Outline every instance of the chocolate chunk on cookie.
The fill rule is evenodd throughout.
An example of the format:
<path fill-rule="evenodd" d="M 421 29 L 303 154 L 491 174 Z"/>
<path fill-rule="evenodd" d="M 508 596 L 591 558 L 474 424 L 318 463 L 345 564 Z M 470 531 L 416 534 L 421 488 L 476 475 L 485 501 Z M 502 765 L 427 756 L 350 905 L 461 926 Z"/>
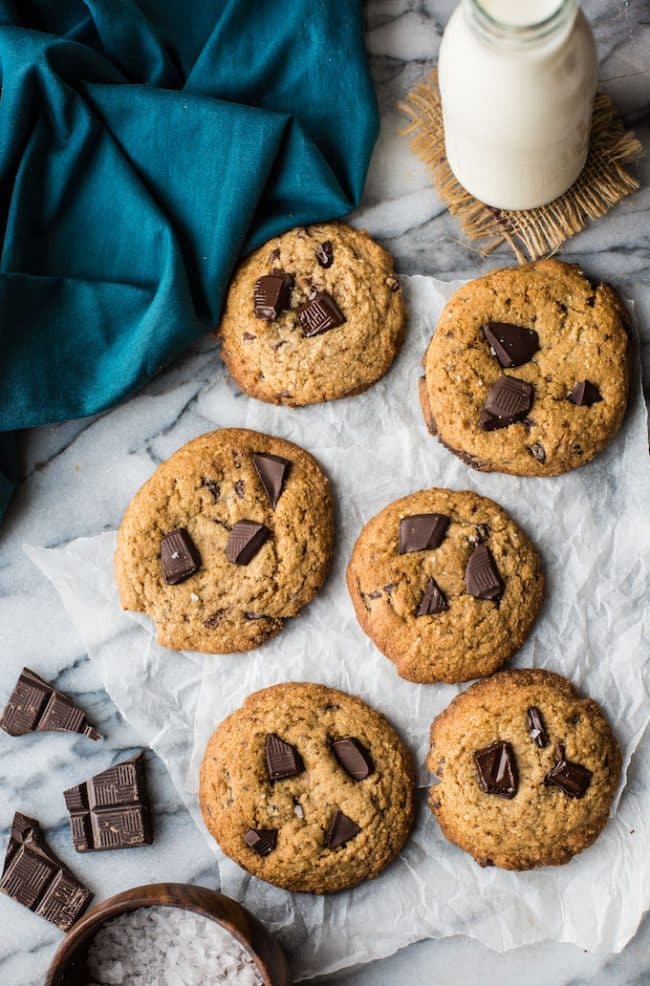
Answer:
<path fill-rule="evenodd" d="M 366 524 L 358 537 L 347 571 L 347 583 L 359 624 L 384 654 L 395 663 L 398 674 L 408 680 L 426 683 L 443 681 L 451 683 L 488 675 L 504 665 L 524 642 L 540 610 L 545 585 L 539 557 L 527 536 L 509 515 L 493 501 L 472 493 L 430 488 L 392 502 Z"/>
<path fill-rule="evenodd" d="M 243 706 L 221 723 L 209 742 L 202 762 L 199 797 L 205 824 L 225 852 L 249 872 L 272 884 L 297 892 L 325 893 L 346 889 L 375 876 L 398 855 L 410 831 L 414 814 L 415 774 L 412 758 L 394 729 L 383 716 L 354 696 L 315 683 L 286 683 L 249 695 Z"/>
<path fill-rule="evenodd" d="M 556 674 L 540 669 L 503 671 L 461 693 L 433 722 L 427 767 L 438 778 L 430 792 L 430 806 L 447 838 L 472 855 L 483 866 L 488 859 L 493 865 L 514 870 L 566 863 L 594 841 L 607 823 L 621 768 L 621 752 L 602 711 L 594 701 L 581 695 L 571 682 Z"/>
<path fill-rule="evenodd" d="M 161 465 L 129 504 L 120 529 L 115 559 L 116 576 L 123 608 L 147 613 L 157 625 L 159 643 L 172 648 L 217 653 L 244 651 L 260 645 L 280 632 L 286 620 L 294 616 L 314 597 L 325 577 L 332 553 L 333 513 L 328 480 L 313 457 L 293 443 L 244 429 L 224 429 L 201 436 L 183 447 Z"/>

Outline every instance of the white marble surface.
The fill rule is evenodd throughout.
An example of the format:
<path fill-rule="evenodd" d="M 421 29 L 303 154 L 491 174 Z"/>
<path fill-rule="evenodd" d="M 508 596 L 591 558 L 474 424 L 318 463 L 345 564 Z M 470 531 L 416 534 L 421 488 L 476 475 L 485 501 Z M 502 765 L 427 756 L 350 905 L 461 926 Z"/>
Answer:
<path fill-rule="evenodd" d="M 200 362 L 190 354 L 148 388 L 145 398 L 156 426 L 137 436 L 125 429 L 119 409 L 107 415 L 34 431 L 26 439 L 23 458 L 24 479 L 0 535 L 0 700 L 5 698 L 22 665 L 31 665 L 79 699 L 107 738 L 100 745 L 69 736 L 34 736 L 15 741 L 0 733 L 0 841 L 5 844 L 13 811 L 19 808 L 40 818 L 56 851 L 89 882 L 99 898 L 136 883 L 165 879 L 215 885 L 214 862 L 159 763 L 153 758 L 150 767 L 157 822 L 156 843 L 148 849 L 75 858 L 70 846 L 61 790 L 127 755 L 138 746 L 138 739 L 106 696 L 53 591 L 21 552 L 23 542 L 51 546 L 118 526 L 126 492 L 151 471 L 183 406 L 194 403 L 208 380 L 196 371 Z M 387 243 L 405 273 L 430 273 L 445 278 L 470 277 L 511 259 L 504 250 L 484 260 L 462 241 L 453 221 L 438 202 L 424 170 L 398 134 L 401 121 L 394 104 L 435 62 L 441 32 L 454 0 L 368 0 L 368 39 L 382 112 L 382 130 L 369 177 L 364 204 L 355 219 Z M 546 943 L 500 956 L 467 939 L 422 942 L 388 960 L 345 975 L 337 981 L 352 986 L 423 986 L 433 981 L 450 986 L 470 983 L 541 986 L 587 983 L 609 986 L 650 983 L 650 920 L 647 916 L 629 947 L 619 956 L 590 956 L 570 946 Z M 650 346 L 650 160 L 640 163 L 641 191 L 567 245 L 561 256 L 581 263 L 589 273 L 635 290 L 646 357 Z M 601 55 L 601 78 L 646 146 L 650 144 L 650 7 L 647 0 L 585 0 L 584 6 L 593 23 Z M 0 985 L 38 986 L 59 936 L 55 929 L 0 897 Z M 128 476 L 111 470 L 111 448 L 130 451 Z M 197 415 L 197 433 L 215 424 Z M 168 391 L 184 382 L 172 401 Z"/>

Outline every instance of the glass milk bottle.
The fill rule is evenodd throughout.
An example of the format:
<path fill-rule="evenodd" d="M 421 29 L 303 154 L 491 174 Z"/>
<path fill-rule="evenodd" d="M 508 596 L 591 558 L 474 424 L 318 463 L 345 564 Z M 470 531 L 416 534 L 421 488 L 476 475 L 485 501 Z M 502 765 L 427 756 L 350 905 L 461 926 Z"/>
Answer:
<path fill-rule="evenodd" d="M 441 43 L 438 70 L 444 122 L 446 152 L 451 169 L 468 192 L 490 206 L 506 209 L 527 209 L 543 205 L 565 192 L 575 181 L 586 162 L 597 77 L 597 56 L 591 29 L 576 0 L 462 0 L 448 23 Z"/>

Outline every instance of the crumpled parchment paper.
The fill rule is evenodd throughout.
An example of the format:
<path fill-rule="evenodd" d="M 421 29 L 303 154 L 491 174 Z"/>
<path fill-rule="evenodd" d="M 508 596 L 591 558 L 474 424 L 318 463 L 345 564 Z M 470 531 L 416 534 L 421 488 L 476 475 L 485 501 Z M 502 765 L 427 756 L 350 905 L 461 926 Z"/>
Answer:
<path fill-rule="evenodd" d="M 590 951 L 619 951 L 632 936 L 650 899 L 650 663 L 648 602 L 650 585 L 649 467 L 646 410 L 639 383 L 637 350 L 630 409 L 617 440 L 589 466 L 555 479 L 525 479 L 475 473 L 426 434 L 417 402 L 418 363 L 445 301 L 458 285 L 413 276 L 402 280 L 410 315 L 406 345 L 389 375 L 363 396 L 299 410 L 275 408 L 241 396 L 219 371 L 201 398 L 200 414 L 216 426 L 237 425 L 283 435 L 313 451 L 332 477 L 337 506 L 337 546 L 331 575 L 316 600 L 275 639 L 248 655 L 216 656 L 171 653 L 156 644 L 148 618 L 121 612 L 112 572 L 115 533 L 106 533 L 50 550 L 26 546 L 27 553 L 54 584 L 91 658 L 98 664 L 107 689 L 121 711 L 164 760 L 190 812 L 214 849 L 223 891 L 246 904 L 277 934 L 290 952 L 297 977 L 309 977 L 386 956 L 420 938 L 465 934 L 501 951 L 543 939 L 571 942 Z M 566 675 L 604 706 L 623 749 L 626 781 L 613 818 L 596 844 L 566 866 L 518 874 L 479 867 L 469 856 L 446 842 L 426 806 L 427 773 L 423 768 L 431 720 L 460 690 L 455 686 L 422 686 L 403 681 L 357 625 L 344 581 L 345 565 L 362 524 L 390 500 L 431 485 L 471 489 L 498 500 L 530 534 L 541 553 L 547 574 L 547 598 L 541 617 L 514 664 L 547 667 Z M 330 897 L 293 895 L 252 878 L 223 855 L 204 829 L 197 803 L 198 769 L 210 732 L 253 690 L 284 680 L 321 681 L 357 694 L 386 714 L 410 746 L 419 764 L 420 804 L 414 832 L 398 861 L 376 880 Z M 127 434 L 129 405 L 119 411 Z M 125 506 L 135 489 L 125 489 Z"/>

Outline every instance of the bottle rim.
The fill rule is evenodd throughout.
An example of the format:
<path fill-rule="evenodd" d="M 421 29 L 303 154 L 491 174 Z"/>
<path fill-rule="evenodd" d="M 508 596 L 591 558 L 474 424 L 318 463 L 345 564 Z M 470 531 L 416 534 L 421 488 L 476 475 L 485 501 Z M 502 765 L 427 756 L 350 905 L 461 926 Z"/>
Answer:
<path fill-rule="evenodd" d="M 546 17 L 528 24 L 511 24 L 500 20 L 492 15 L 483 5 L 482 0 L 464 0 L 464 5 L 469 11 L 473 24 L 479 29 L 482 34 L 490 39 L 524 45 L 533 44 L 547 38 L 567 23 L 572 16 L 577 12 L 578 0 L 559 0 L 555 9 Z"/>

